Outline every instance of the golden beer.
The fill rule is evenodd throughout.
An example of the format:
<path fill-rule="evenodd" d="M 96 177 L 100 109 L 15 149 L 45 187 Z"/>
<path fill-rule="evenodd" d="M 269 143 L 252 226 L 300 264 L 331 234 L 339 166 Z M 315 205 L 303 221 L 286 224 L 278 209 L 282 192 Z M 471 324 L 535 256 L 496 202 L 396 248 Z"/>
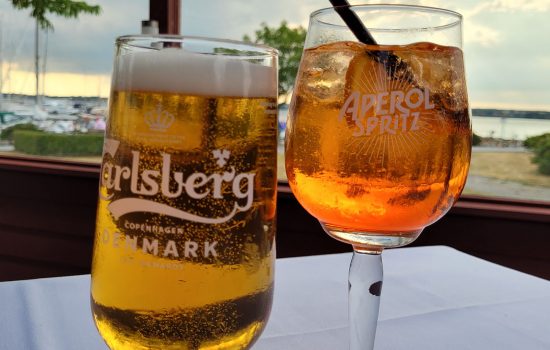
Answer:
<path fill-rule="evenodd" d="M 352 42 L 336 42 L 306 49 L 304 54 L 298 75 L 294 100 L 289 112 L 288 133 L 295 133 L 301 137 L 287 137 L 286 160 L 288 179 L 294 193 L 304 208 L 319 220 L 330 234 L 344 241 L 361 244 L 403 245 L 416 238 L 423 228 L 441 217 L 454 203 L 463 189 L 469 166 L 471 143 L 471 134 L 462 53 L 460 49 L 428 43 L 420 43 L 402 46 L 368 45 Z M 378 242 L 370 241 L 366 233 L 378 236 Z M 384 236 L 401 238 L 384 241 Z"/>
<path fill-rule="evenodd" d="M 181 55 L 182 50 L 170 48 L 167 53 L 159 52 L 151 59 L 145 55 L 132 57 L 133 71 L 121 62 L 115 74 L 103 158 L 92 271 L 91 304 L 97 328 L 111 349 L 248 349 L 263 330 L 270 312 L 273 292 L 276 179 L 276 69 L 223 57 L 200 59 Z M 193 76 L 192 71 L 214 71 L 221 66 L 233 73 L 220 73 L 223 85 L 210 81 L 210 94 L 195 82 L 218 78 L 211 75 Z M 241 82 L 239 71 L 264 80 L 261 86 L 250 89 Z M 150 71 L 145 69 L 152 61 L 156 73 L 153 80 L 146 79 Z M 176 68 L 188 70 L 177 79 L 171 76 L 180 74 Z"/>

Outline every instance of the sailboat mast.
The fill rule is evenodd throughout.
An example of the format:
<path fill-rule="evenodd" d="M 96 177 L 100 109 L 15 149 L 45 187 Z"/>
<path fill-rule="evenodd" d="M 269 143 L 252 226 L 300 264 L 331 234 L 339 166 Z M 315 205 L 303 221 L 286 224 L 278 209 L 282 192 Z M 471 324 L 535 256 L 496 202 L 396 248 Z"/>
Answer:
<path fill-rule="evenodd" d="M 35 102 L 36 106 L 39 106 L 39 52 L 39 23 L 37 18 L 35 21 L 36 26 L 35 27 Z"/>
<path fill-rule="evenodd" d="M 3 87 L 4 79 L 3 58 L 4 48 L 3 46 L 4 42 L 3 41 L 3 17 L 4 16 L 0 15 L 0 108 L 3 101 Z"/>
<path fill-rule="evenodd" d="M 3 16 L 0 15 L 0 105 L 3 99 L 3 83 L 4 81 L 3 56 Z"/>
<path fill-rule="evenodd" d="M 44 41 L 42 63 L 42 79 L 41 84 L 40 95 L 43 101 L 45 95 L 46 74 L 47 63 L 48 49 L 48 40 L 49 36 L 48 34 L 48 30 L 44 30 Z"/>

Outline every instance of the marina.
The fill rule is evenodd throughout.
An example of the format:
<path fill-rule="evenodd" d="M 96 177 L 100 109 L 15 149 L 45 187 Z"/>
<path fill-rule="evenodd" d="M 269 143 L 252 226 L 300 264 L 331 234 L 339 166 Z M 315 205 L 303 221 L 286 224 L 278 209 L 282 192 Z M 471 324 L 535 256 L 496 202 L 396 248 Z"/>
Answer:
<path fill-rule="evenodd" d="M 0 102 L 0 132 L 10 127 L 20 124 L 32 124 L 40 130 L 55 133 L 85 133 L 104 130 L 107 112 L 107 100 L 102 98 L 86 97 L 63 98 L 47 97 L 43 98 L 41 108 L 36 105 L 34 96 L 11 95 L 4 95 L 4 97 Z"/>
<path fill-rule="evenodd" d="M 477 116 L 472 116 L 472 128 L 474 133 L 482 137 L 489 138 L 494 138 L 510 140 L 524 140 L 529 137 L 540 135 L 544 133 L 550 133 L 550 119 L 540 119 L 520 118 Z"/>
<path fill-rule="evenodd" d="M 5 95 L 0 102 L 0 131 L 17 124 L 32 123 L 42 130 L 55 133 L 84 133 L 104 130 L 107 114 L 107 99 L 91 97 L 72 97 L 68 98 L 50 97 L 43 97 L 41 108 L 36 107 L 34 96 L 12 95 Z M 489 138 L 520 141 L 532 136 L 536 136 L 545 133 L 550 133 L 550 119 L 519 118 L 504 116 L 499 117 L 493 116 L 474 116 L 472 118 L 472 128 L 474 133 L 484 138 Z M 279 107 L 278 119 L 279 131 L 279 138 L 283 140 L 288 110 L 288 105 L 282 103 Z"/>

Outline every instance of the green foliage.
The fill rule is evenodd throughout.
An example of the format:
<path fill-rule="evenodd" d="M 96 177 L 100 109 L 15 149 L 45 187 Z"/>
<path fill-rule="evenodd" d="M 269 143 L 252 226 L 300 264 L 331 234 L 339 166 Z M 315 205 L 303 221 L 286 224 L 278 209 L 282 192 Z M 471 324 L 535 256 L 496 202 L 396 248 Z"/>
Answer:
<path fill-rule="evenodd" d="M 472 144 L 473 146 L 477 146 L 481 144 L 482 138 L 478 135 L 474 133 L 473 132 L 472 139 Z"/>
<path fill-rule="evenodd" d="M 533 162 L 537 164 L 539 172 L 546 175 L 550 175 L 550 137 L 545 137 L 538 142 L 533 150 L 534 152 Z M 550 136 L 550 133 L 545 135 Z"/>
<path fill-rule="evenodd" d="M 250 51 L 234 49 L 224 48 L 220 47 L 218 48 L 214 48 L 213 51 L 214 53 L 219 54 L 231 56 L 239 55 L 240 56 L 254 56 L 258 55 L 258 51 Z"/>
<path fill-rule="evenodd" d="M 533 151 L 534 155 L 532 159 L 533 163 L 537 164 L 539 172 L 546 175 L 550 175 L 550 133 L 546 133 L 544 134 L 527 138 L 524 142 L 524 146 L 529 149 Z"/>
<path fill-rule="evenodd" d="M 22 123 L 24 124 L 20 124 L 14 125 L 3 130 L 0 134 L 0 139 L 4 140 L 13 141 L 13 134 L 15 130 L 26 130 L 39 131 L 38 127 L 31 123 Z"/>
<path fill-rule="evenodd" d="M 293 86 L 298 69 L 306 36 L 306 30 L 301 26 L 293 29 L 288 26 L 284 20 L 278 28 L 274 28 L 268 27 L 266 23 L 261 23 L 261 29 L 255 31 L 255 43 L 268 45 L 279 50 L 279 84 L 278 89 L 281 94 L 287 93 Z M 242 40 L 252 42 L 251 38 L 246 34 Z"/>
<path fill-rule="evenodd" d="M 550 133 L 546 133 L 541 135 L 536 136 L 528 137 L 523 143 L 525 147 L 532 150 L 536 149 L 538 145 L 542 143 L 546 140 L 550 140 Z"/>
<path fill-rule="evenodd" d="M 44 132 L 24 130 L 16 130 L 13 135 L 15 150 L 19 152 L 36 155 L 71 156 L 99 156 L 102 154 L 103 142 L 103 134 L 57 134 Z"/>
<path fill-rule="evenodd" d="M 83 1 L 61 0 L 10 0 L 16 9 L 31 9 L 30 15 L 37 20 L 42 29 L 53 29 L 52 23 L 46 18 L 46 14 L 50 13 L 69 18 L 77 18 L 80 13 L 85 13 L 97 15 L 102 11 L 99 5 L 89 5 Z"/>

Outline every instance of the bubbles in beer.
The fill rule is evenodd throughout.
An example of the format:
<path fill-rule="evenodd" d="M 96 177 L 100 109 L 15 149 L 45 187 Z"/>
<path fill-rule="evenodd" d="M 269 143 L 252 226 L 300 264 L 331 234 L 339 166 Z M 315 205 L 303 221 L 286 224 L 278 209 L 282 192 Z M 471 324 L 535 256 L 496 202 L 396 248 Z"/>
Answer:
<path fill-rule="evenodd" d="M 176 49 L 167 49 L 160 52 L 145 52 L 125 57 L 116 71 L 106 138 L 111 144 L 103 159 L 101 194 L 98 206 L 92 275 L 92 308 L 98 329 L 112 349 L 138 348 L 165 349 L 248 349 L 262 331 L 269 315 L 273 289 L 276 179 L 276 99 L 275 70 L 234 59 L 200 58 Z M 239 74 L 254 78 L 252 82 L 242 83 Z M 217 82 L 214 77 L 227 80 Z"/>

